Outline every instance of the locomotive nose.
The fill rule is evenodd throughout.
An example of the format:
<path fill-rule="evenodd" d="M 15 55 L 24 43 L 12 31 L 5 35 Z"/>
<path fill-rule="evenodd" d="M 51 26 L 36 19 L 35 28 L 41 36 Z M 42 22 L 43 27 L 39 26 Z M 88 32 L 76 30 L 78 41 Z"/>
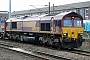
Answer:
<path fill-rule="evenodd" d="M 81 28 L 63 28 L 63 37 L 66 37 L 72 39 L 70 38 L 77 39 L 78 39 L 79 36 L 81 36 L 82 38 L 83 34 L 83 30 L 85 29 Z"/>

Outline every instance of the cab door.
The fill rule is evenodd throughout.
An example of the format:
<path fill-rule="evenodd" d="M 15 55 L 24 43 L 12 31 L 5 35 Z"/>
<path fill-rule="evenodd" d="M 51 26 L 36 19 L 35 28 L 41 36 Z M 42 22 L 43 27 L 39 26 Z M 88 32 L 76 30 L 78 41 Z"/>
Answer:
<path fill-rule="evenodd" d="M 56 33 L 59 33 L 61 30 L 61 20 L 56 20 L 54 21 L 55 27 L 54 28 Z"/>

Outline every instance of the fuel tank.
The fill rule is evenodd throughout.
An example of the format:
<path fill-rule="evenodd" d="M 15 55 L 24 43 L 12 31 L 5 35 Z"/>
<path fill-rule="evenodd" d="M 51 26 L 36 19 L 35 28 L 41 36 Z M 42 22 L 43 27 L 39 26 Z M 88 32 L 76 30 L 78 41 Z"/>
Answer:
<path fill-rule="evenodd" d="M 23 36 L 23 40 L 26 42 L 33 43 L 37 43 L 37 38 L 32 36 L 33 37 L 27 36 Z"/>

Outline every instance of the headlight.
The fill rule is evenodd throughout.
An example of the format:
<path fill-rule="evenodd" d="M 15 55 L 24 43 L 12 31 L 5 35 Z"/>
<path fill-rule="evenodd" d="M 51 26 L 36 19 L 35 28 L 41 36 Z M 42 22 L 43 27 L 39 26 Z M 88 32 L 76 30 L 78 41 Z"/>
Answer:
<path fill-rule="evenodd" d="M 64 32 L 63 36 L 67 36 L 69 34 L 65 33 Z"/>
<path fill-rule="evenodd" d="M 66 34 L 62 34 L 65 36 L 66 36 Z"/>
<path fill-rule="evenodd" d="M 82 36 L 84 34 L 79 34 Z"/>
<path fill-rule="evenodd" d="M 79 36 L 83 36 L 83 34 L 79 34 Z"/>
<path fill-rule="evenodd" d="M 79 34 L 82 36 L 84 34 Z"/>

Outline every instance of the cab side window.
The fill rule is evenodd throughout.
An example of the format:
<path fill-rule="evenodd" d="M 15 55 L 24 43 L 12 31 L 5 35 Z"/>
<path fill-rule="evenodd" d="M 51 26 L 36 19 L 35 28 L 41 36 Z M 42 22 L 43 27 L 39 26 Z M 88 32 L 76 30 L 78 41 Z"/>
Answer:
<path fill-rule="evenodd" d="M 61 25 L 61 20 L 59 20 L 59 25 L 61 29 L 61 27 L 62 23 Z"/>
<path fill-rule="evenodd" d="M 61 20 L 55 20 L 55 25 L 56 27 L 60 27 L 61 29 Z"/>

